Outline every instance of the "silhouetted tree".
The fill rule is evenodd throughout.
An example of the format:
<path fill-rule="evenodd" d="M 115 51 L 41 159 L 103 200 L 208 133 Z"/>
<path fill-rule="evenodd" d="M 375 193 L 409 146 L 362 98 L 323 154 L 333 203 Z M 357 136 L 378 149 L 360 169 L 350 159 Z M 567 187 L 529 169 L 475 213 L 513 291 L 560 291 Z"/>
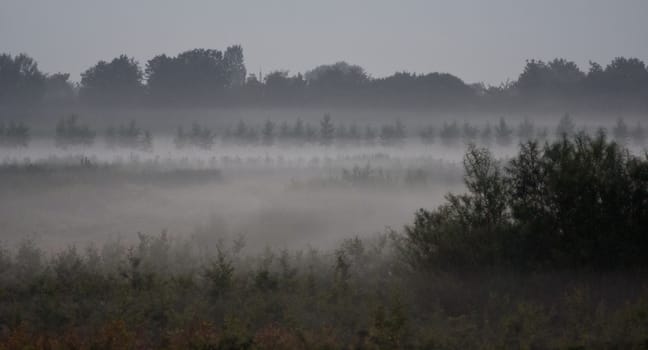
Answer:
<path fill-rule="evenodd" d="M 80 96 L 83 101 L 88 103 L 108 105 L 109 104 L 131 104 L 139 100 L 143 91 L 143 86 L 142 82 L 143 74 L 138 64 L 135 60 L 124 55 L 122 55 L 109 62 L 101 61 L 81 74 Z"/>
<path fill-rule="evenodd" d="M 110 147 L 118 147 L 136 149 L 148 151 L 152 149 L 152 136 L 150 132 L 139 127 L 135 121 L 131 120 L 127 125 L 121 124 L 116 127 L 112 126 L 108 127 L 105 133 L 106 144 Z"/>
<path fill-rule="evenodd" d="M 14 57 L 7 54 L 0 54 L 0 105 L 17 104 L 15 105 L 28 104 L 40 103 L 46 91 L 46 76 L 39 70 L 36 62 L 30 57 L 25 54 L 20 54 Z"/>
<path fill-rule="evenodd" d="M 184 142 L 179 142 L 182 144 L 204 149 L 212 149 L 216 135 L 212 130 L 207 127 L 194 122 L 192 125 L 191 130 L 189 134 L 185 134 L 185 138 Z M 180 132 L 183 130 L 180 126 L 178 130 L 180 137 Z"/>
<path fill-rule="evenodd" d="M 444 122 L 440 132 L 439 136 L 443 144 L 448 145 L 454 145 L 457 141 L 461 135 L 461 132 L 458 126 L 456 120 L 451 123 Z"/>
<path fill-rule="evenodd" d="M 204 103 L 211 102 L 216 98 L 222 96 L 226 88 L 234 84 L 230 81 L 231 75 L 240 74 L 233 71 L 228 71 L 221 51 L 206 49 L 196 49 L 183 52 L 174 58 L 164 55 L 159 55 L 148 61 L 145 72 L 147 77 L 148 88 L 151 96 L 159 102 L 176 103 L 200 102 Z"/>
<path fill-rule="evenodd" d="M 392 124 L 386 124 L 381 127 L 380 138 L 381 145 L 390 146 L 402 144 L 405 140 L 406 136 L 405 125 L 398 119 Z"/>
<path fill-rule="evenodd" d="M 335 135 L 334 137 L 337 144 L 342 145 L 346 144 L 349 140 L 348 133 L 346 126 L 344 123 L 340 122 L 335 129 Z"/>
<path fill-rule="evenodd" d="M 430 125 L 429 125 L 422 128 L 419 134 L 421 141 L 425 144 L 429 145 L 434 143 L 435 142 L 436 134 L 436 130 L 434 126 Z"/>
<path fill-rule="evenodd" d="M 630 133 L 630 135 L 634 141 L 636 145 L 644 145 L 646 140 L 646 133 L 640 122 L 637 122 L 637 123 L 635 127 Z"/>
<path fill-rule="evenodd" d="M 182 126 L 178 126 L 176 130 L 176 134 L 174 138 L 174 143 L 177 149 L 182 149 L 186 147 L 188 143 L 188 136 L 185 132 L 183 127 Z"/>
<path fill-rule="evenodd" d="M 347 99 L 355 93 L 362 90 L 369 82 L 369 77 L 361 66 L 351 65 L 345 62 L 338 62 L 331 65 L 321 65 L 305 73 L 304 77 L 307 83 L 308 90 L 311 92 L 311 96 L 315 97 L 320 100 L 332 99 L 336 100 Z"/>
<path fill-rule="evenodd" d="M 273 145 L 274 143 L 274 137 L 275 137 L 274 133 L 275 125 L 272 121 L 268 120 L 266 120 L 262 129 L 261 135 L 262 139 L 264 145 L 269 146 Z"/>
<path fill-rule="evenodd" d="M 320 134 L 319 132 L 320 139 L 320 143 L 327 146 L 332 144 L 334 138 L 335 128 L 332 123 L 330 114 L 325 114 L 320 123 Z"/>
<path fill-rule="evenodd" d="M 515 86 L 523 95 L 535 97 L 552 96 L 560 96 L 568 94 L 572 94 L 579 91 L 586 74 L 582 72 L 574 62 L 564 60 L 558 58 L 546 63 L 540 60 L 528 60 L 515 85 Z"/>
<path fill-rule="evenodd" d="M 566 112 L 560 120 L 556 128 L 556 137 L 560 138 L 573 136 L 575 132 L 575 126 L 573 121 L 570 115 Z"/>
<path fill-rule="evenodd" d="M 285 142 L 289 142 L 292 138 L 292 131 L 287 121 L 282 121 L 279 127 L 279 137 Z"/>
<path fill-rule="evenodd" d="M 614 138 L 617 142 L 622 144 L 626 144 L 629 136 L 629 130 L 625 122 L 622 118 L 618 118 L 616 124 L 613 129 L 612 132 Z"/>
<path fill-rule="evenodd" d="M 609 64 L 604 68 L 600 65 L 590 61 L 590 70 L 587 77 L 587 85 L 589 91 L 617 95 L 635 95 L 644 93 L 648 91 L 648 71 L 643 61 L 636 58 L 631 58 L 617 57 Z"/>
<path fill-rule="evenodd" d="M 347 142 L 355 146 L 362 144 L 363 138 L 363 137 L 357 124 L 355 123 L 351 123 L 348 128 L 346 134 L 346 138 Z"/>
<path fill-rule="evenodd" d="M 244 62 L 243 48 L 239 45 L 234 45 L 227 48 L 223 56 L 224 66 L 229 87 L 243 87 L 247 75 L 247 71 Z"/>
<path fill-rule="evenodd" d="M 49 103 L 68 104 L 73 103 L 76 97 L 73 84 L 69 80 L 69 74 L 59 73 L 47 76 L 45 82 L 45 92 L 43 97 L 43 101 Z"/>
<path fill-rule="evenodd" d="M 519 153 L 504 167 L 485 149 L 470 147 L 464 159 L 466 194 L 448 195 L 446 203 L 433 211 L 421 210 L 416 213 L 414 224 L 406 226 L 401 247 L 405 257 L 415 267 L 425 269 L 451 269 L 478 268 L 492 266 L 514 266 L 520 269 L 571 268 L 580 267 L 609 269 L 645 266 L 648 261 L 644 251 L 648 248 L 645 230 L 648 219 L 647 203 L 648 199 L 648 158 L 633 155 L 617 143 L 607 141 L 604 132 L 592 137 L 580 133 L 571 138 L 564 137 L 541 147 L 536 140 L 521 144 Z"/>
<path fill-rule="evenodd" d="M 284 103 L 291 102 L 299 102 L 303 97 L 304 90 L 306 85 L 306 82 L 301 74 L 291 77 L 287 71 L 274 71 L 265 76 L 265 97 L 269 99 L 272 102 L 280 102 Z"/>
<path fill-rule="evenodd" d="M 509 146 L 512 141 L 513 130 L 506 122 L 502 116 L 495 128 L 495 136 L 497 143 L 501 146 Z"/>
<path fill-rule="evenodd" d="M 539 128 L 537 132 L 536 137 L 538 141 L 544 141 L 548 138 L 549 132 L 548 128 L 546 127 L 542 127 L 544 128 Z"/>
<path fill-rule="evenodd" d="M 30 139 L 30 132 L 29 128 L 22 122 L 16 122 L 12 121 L 7 125 L 5 127 L 4 123 L 0 122 L 0 147 L 8 147 L 12 148 L 19 147 L 27 147 L 29 143 Z"/>
<path fill-rule="evenodd" d="M 364 143 L 369 146 L 373 146 L 375 143 L 376 138 L 377 134 L 374 128 L 369 125 L 368 124 L 365 128 L 364 137 Z"/>
<path fill-rule="evenodd" d="M 304 138 L 307 143 L 309 143 L 313 144 L 317 142 L 317 137 L 318 135 L 316 127 L 307 122 L 305 125 Z"/>
<path fill-rule="evenodd" d="M 520 141 L 521 142 L 525 142 L 534 139 L 535 135 L 535 127 L 533 123 L 526 118 L 518 125 L 517 135 Z"/>
<path fill-rule="evenodd" d="M 475 142 L 477 138 L 479 133 L 479 129 L 478 128 L 471 125 L 467 122 L 466 121 L 463 125 L 462 130 L 462 138 L 463 136 L 465 142 L 468 143 L 473 143 Z"/>
<path fill-rule="evenodd" d="M 305 140 L 305 128 L 303 120 L 299 117 L 295 122 L 292 129 L 292 134 L 295 140 L 295 141 L 298 145 L 303 143 Z"/>
<path fill-rule="evenodd" d="M 482 144 L 489 146 L 492 142 L 493 133 L 492 128 L 489 122 L 488 121 L 482 130 L 480 137 Z"/>
<path fill-rule="evenodd" d="M 57 123 L 56 130 L 56 135 L 55 142 L 57 147 L 65 148 L 76 145 L 89 146 L 93 144 L 97 133 L 93 131 L 86 125 L 80 125 L 78 122 L 78 116 L 75 114 L 71 114 L 63 118 Z"/>
<path fill-rule="evenodd" d="M 241 120 L 237 124 L 231 136 L 234 138 L 235 142 L 242 145 L 249 145 L 257 143 L 259 139 L 259 136 L 257 131 L 253 126 L 249 126 L 245 121 Z"/>
<path fill-rule="evenodd" d="M 375 79 L 371 81 L 371 92 L 373 97 L 380 103 L 421 104 L 439 106 L 451 106 L 459 102 L 465 102 L 469 101 L 476 96 L 475 90 L 466 84 L 459 78 L 450 74 L 444 73 L 432 73 L 420 75 L 404 72 L 399 72 L 385 78 Z"/>

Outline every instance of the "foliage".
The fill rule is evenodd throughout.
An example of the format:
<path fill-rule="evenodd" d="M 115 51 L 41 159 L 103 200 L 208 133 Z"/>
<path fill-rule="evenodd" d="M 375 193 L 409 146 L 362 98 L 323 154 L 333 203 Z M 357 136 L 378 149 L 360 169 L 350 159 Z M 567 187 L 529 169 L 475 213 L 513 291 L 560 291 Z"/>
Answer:
<path fill-rule="evenodd" d="M 89 146 L 93 144 L 97 133 L 93 131 L 86 125 L 80 125 L 78 122 L 78 116 L 75 114 L 71 114 L 63 118 L 57 123 L 56 130 L 56 137 L 55 141 L 57 147 L 66 148 L 69 146 L 74 146 L 78 145 L 85 146 Z"/>
<path fill-rule="evenodd" d="M 444 145 L 455 145 L 461 134 L 461 132 L 455 120 L 451 123 L 444 122 L 439 135 Z"/>
<path fill-rule="evenodd" d="M 175 146 L 179 149 L 187 147 L 195 147 L 203 149 L 211 149 L 214 143 L 214 140 L 216 136 L 214 132 L 210 129 L 197 123 L 193 123 L 189 132 L 185 132 L 181 125 L 178 128 L 174 140 Z"/>
<path fill-rule="evenodd" d="M 38 103 L 44 96 L 46 89 L 46 75 L 39 71 L 37 64 L 34 59 L 24 54 L 20 54 L 14 57 L 8 54 L 0 54 L 0 105 L 15 104 L 29 104 Z"/>
<path fill-rule="evenodd" d="M 116 127 L 110 126 L 105 133 L 106 144 L 110 147 L 118 147 L 145 150 L 150 150 L 152 147 L 152 136 L 150 131 L 140 128 L 134 120 L 131 120 L 127 125 L 120 124 Z"/>
<path fill-rule="evenodd" d="M 147 79 L 147 86 L 150 96 L 158 103 L 171 104 L 175 103 L 200 102 L 213 99 L 222 95 L 227 88 L 238 88 L 242 86 L 246 73 L 244 62 L 242 46 L 235 45 L 227 48 L 225 52 L 212 49 L 195 49 L 183 52 L 174 57 L 170 57 L 166 55 L 158 55 L 147 62 L 145 72 Z"/>
<path fill-rule="evenodd" d="M 332 144 L 334 138 L 334 134 L 335 128 L 331 120 L 330 114 L 325 114 L 320 122 L 320 130 L 319 134 L 320 138 L 320 143 L 323 145 L 328 146 Z"/>
<path fill-rule="evenodd" d="M 644 285 L 645 275 L 556 273 L 520 275 L 504 269 L 482 274 L 422 274 L 410 271 L 399 260 L 396 249 L 398 242 L 383 235 L 370 239 L 349 238 L 343 241 L 332 251 L 266 251 L 262 253 L 241 255 L 240 250 L 223 239 L 211 242 L 176 239 L 163 234 L 156 236 L 140 235 L 130 247 L 114 241 L 99 249 L 82 250 L 71 247 L 57 253 L 47 254 L 31 241 L 25 241 L 15 250 L 3 250 L 3 268 L 0 280 L 0 349 L 126 349 L 145 348 L 168 349 L 312 349 L 358 348 L 363 349 L 453 348 L 590 348 L 603 344 L 625 348 L 639 348 L 645 343 L 648 306 Z"/>
<path fill-rule="evenodd" d="M 81 74 L 80 93 L 81 99 L 87 103 L 107 105 L 114 104 L 132 104 L 138 101 L 142 94 L 144 87 L 142 81 L 143 77 L 143 73 L 137 61 L 124 55 L 122 55 L 108 62 L 101 61 Z"/>
<path fill-rule="evenodd" d="M 572 137 L 575 133 L 575 126 L 573 121 L 569 113 L 565 113 L 561 118 L 555 130 L 556 138 Z"/>
<path fill-rule="evenodd" d="M 160 54 L 148 60 L 143 71 L 133 58 L 121 55 L 109 61 L 99 61 L 83 72 L 78 97 L 67 73 L 46 74 L 39 71 L 36 61 L 25 54 L 15 56 L 0 54 L 0 105 L 23 106 L 54 103 L 74 105 L 77 100 L 105 107 L 155 104 L 162 105 L 318 105 L 406 106 L 439 110 L 471 111 L 475 107 L 495 112 L 516 108 L 558 111 L 568 108 L 587 110 L 613 109 L 646 112 L 645 98 L 648 91 L 648 69 L 641 59 L 629 57 L 617 57 L 605 65 L 592 62 L 586 72 L 571 61 L 561 58 L 545 61 L 532 59 L 527 61 L 516 80 L 496 86 L 486 86 L 482 84 L 468 84 L 456 76 L 442 72 L 419 74 L 397 72 L 387 77 L 373 78 L 362 67 L 342 61 L 316 67 L 303 73 L 290 74 L 284 70 L 248 75 L 241 45 L 232 45 L 223 50 L 198 48 L 182 52 L 174 56 Z"/>
<path fill-rule="evenodd" d="M 499 121 L 495 128 L 495 137 L 499 145 L 503 146 L 507 146 L 511 144 L 512 140 L 512 136 L 514 132 L 512 128 L 508 126 L 508 125 L 502 116 Z"/>
<path fill-rule="evenodd" d="M 381 127 L 379 136 L 381 144 L 387 146 L 398 145 L 403 143 L 406 137 L 406 132 L 404 124 L 400 120 L 396 120 L 393 124 L 386 124 Z"/>
<path fill-rule="evenodd" d="M 519 153 L 503 168 L 487 150 L 470 147 L 464 160 L 466 174 L 465 181 L 469 193 L 460 195 L 448 194 L 446 203 L 434 211 L 420 210 L 413 224 L 406 226 L 403 247 L 413 266 L 451 268 L 510 265 L 518 268 L 577 267 L 617 268 L 623 266 L 645 266 L 648 262 L 642 252 L 648 247 L 645 229 L 648 218 L 648 158 L 632 155 L 621 145 L 607 140 L 604 133 L 593 137 L 581 134 L 571 139 L 566 137 L 541 147 L 535 140 L 521 145 Z"/>
<path fill-rule="evenodd" d="M 433 144 L 435 140 L 435 134 L 436 130 L 435 130 L 434 126 L 427 126 L 423 128 L 422 128 L 420 132 L 419 133 L 421 140 L 424 144 Z"/>
<path fill-rule="evenodd" d="M 12 148 L 19 147 L 27 147 L 29 143 L 30 139 L 29 127 L 28 127 L 22 122 L 17 123 L 12 121 L 6 125 L 0 121 L 0 147 L 8 147 Z"/>

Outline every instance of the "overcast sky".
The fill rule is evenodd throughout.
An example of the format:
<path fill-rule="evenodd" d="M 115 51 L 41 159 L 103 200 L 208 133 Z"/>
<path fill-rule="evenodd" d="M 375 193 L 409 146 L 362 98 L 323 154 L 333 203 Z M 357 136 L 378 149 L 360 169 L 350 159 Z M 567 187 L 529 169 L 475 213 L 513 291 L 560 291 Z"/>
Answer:
<path fill-rule="evenodd" d="M 158 53 L 173 54 L 197 47 L 223 49 L 228 45 L 240 43 L 244 48 L 248 70 L 252 72 L 284 69 L 301 73 L 318 65 L 342 60 L 361 65 L 374 77 L 389 75 L 397 71 L 424 72 L 439 71 L 452 73 L 469 82 L 481 81 L 492 84 L 516 78 L 527 58 L 550 59 L 559 56 L 575 61 L 585 69 L 589 60 L 605 63 L 616 56 L 633 56 L 648 61 L 648 0 L 397 0 L 234 0 L 228 1 L 146 0 L 0 0 L 0 52 L 15 54 L 25 52 L 37 59 L 41 69 L 47 72 L 70 72 L 73 80 L 78 80 L 81 72 L 101 59 L 108 60 L 122 53 L 133 56 L 142 64 Z"/>

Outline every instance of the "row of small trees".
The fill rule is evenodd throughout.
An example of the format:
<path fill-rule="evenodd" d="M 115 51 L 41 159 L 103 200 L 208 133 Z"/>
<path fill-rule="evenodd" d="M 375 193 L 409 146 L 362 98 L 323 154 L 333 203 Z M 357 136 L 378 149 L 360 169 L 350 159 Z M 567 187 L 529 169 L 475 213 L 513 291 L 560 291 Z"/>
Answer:
<path fill-rule="evenodd" d="M 438 130 L 432 125 L 425 127 L 420 131 L 419 136 L 424 144 L 434 144 L 437 138 L 445 145 L 452 145 L 462 141 L 466 143 L 475 143 L 479 142 L 485 145 L 489 145 L 494 141 L 501 146 L 510 146 L 516 137 L 518 141 L 538 140 L 543 141 L 549 139 L 550 133 L 548 127 L 538 127 L 532 122 L 526 119 L 516 127 L 509 125 L 504 118 L 500 118 L 499 122 L 493 126 L 489 122 L 481 128 L 466 122 L 461 126 L 455 121 L 451 123 L 445 122 L 442 127 Z M 611 130 L 611 135 L 618 143 L 627 144 L 631 138 L 637 145 L 644 145 L 647 136 L 645 130 L 639 121 L 632 130 L 621 117 Z M 561 119 L 552 134 L 558 139 L 564 135 L 572 137 L 577 132 L 577 128 L 569 114 L 565 114 Z"/>
<path fill-rule="evenodd" d="M 334 143 L 358 145 L 362 144 L 373 145 L 377 143 L 385 145 L 392 145 L 404 142 L 406 135 L 404 124 L 398 120 L 393 123 L 384 124 L 378 130 L 369 125 L 362 128 L 356 124 L 346 125 L 341 123 L 335 126 L 330 115 L 326 113 L 317 126 L 298 118 L 292 125 L 285 121 L 279 124 L 267 119 L 259 129 L 243 121 L 239 121 L 234 127 L 228 127 L 223 131 L 222 138 L 224 142 L 242 145 L 258 144 L 269 146 L 276 144 L 317 144 L 329 146 Z M 194 123 L 189 131 L 185 131 L 183 127 L 178 127 L 174 142 L 178 148 L 190 147 L 209 148 L 213 146 L 217 134 L 207 127 Z"/>
<path fill-rule="evenodd" d="M 329 146 L 335 143 L 342 145 L 359 145 L 363 144 L 370 145 L 380 144 L 385 145 L 394 145 L 403 143 L 407 136 L 405 126 L 399 119 L 392 123 L 387 123 L 378 128 L 368 125 L 362 127 L 354 123 L 348 125 L 341 123 L 335 125 L 330 115 L 326 113 L 316 126 L 300 119 L 291 124 L 285 121 L 279 124 L 267 119 L 259 129 L 240 120 L 235 126 L 226 128 L 223 133 L 223 141 L 228 143 L 243 144 L 260 144 L 268 146 L 275 144 L 317 144 Z M 194 124 L 192 134 L 201 140 L 201 136 L 208 135 L 203 128 Z M 177 139 L 180 139 L 182 129 L 178 129 Z M 202 134 L 196 134 L 202 130 Z"/>
<path fill-rule="evenodd" d="M 111 148 L 117 147 L 147 150 L 152 149 L 152 136 L 150 132 L 139 127 L 135 121 L 132 121 L 127 124 L 123 124 L 108 127 L 104 134 L 107 146 Z M 64 117 L 57 123 L 55 141 L 57 147 L 62 148 L 66 148 L 72 146 L 90 146 L 94 144 L 98 132 L 93 130 L 87 125 L 80 124 L 78 116 L 72 113 L 71 115 Z"/>
<path fill-rule="evenodd" d="M 392 146 L 402 144 L 408 136 L 405 125 L 399 120 L 385 124 L 378 128 L 368 125 L 361 127 L 356 124 L 347 125 L 342 123 L 335 125 L 328 113 L 320 120 L 319 125 L 315 126 L 298 119 L 292 124 L 284 121 L 280 124 L 267 120 L 258 128 L 241 121 L 234 126 L 226 128 L 221 135 L 224 142 L 244 145 L 259 144 L 269 146 L 275 144 L 309 144 L 332 145 L 333 143 L 341 145 L 377 145 Z M 481 143 L 488 146 L 495 142 L 501 146 L 510 146 L 516 139 L 521 142 L 532 140 L 546 141 L 553 134 L 557 139 L 565 135 L 571 137 L 578 131 L 570 115 L 565 114 L 551 133 L 547 127 L 536 127 L 534 123 L 526 119 L 516 127 L 509 125 L 504 118 L 500 118 L 499 122 L 493 126 L 488 122 L 481 128 L 466 122 L 461 126 L 456 122 L 444 122 L 441 128 L 437 129 L 434 125 L 425 126 L 419 131 L 418 135 L 424 144 L 434 144 L 438 138 L 442 144 L 449 146 L 465 143 Z M 176 147 L 182 148 L 191 146 L 208 149 L 213 146 L 218 133 L 195 122 L 187 133 L 179 126 L 175 139 Z M 638 122 L 632 130 L 623 119 L 619 118 L 616 124 L 611 130 L 611 134 L 617 142 L 625 144 L 631 139 L 637 144 L 644 145 L 647 136 L 644 127 Z"/>
<path fill-rule="evenodd" d="M 188 130 L 179 125 L 173 142 L 178 149 L 189 148 L 212 149 L 219 135 L 223 143 L 242 145 L 256 145 L 271 146 L 277 144 L 294 145 L 315 144 L 329 146 L 333 144 L 342 145 L 373 145 L 394 146 L 404 143 L 408 135 L 405 125 L 399 120 L 376 127 L 369 125 L 361 127 L 357 124 L 334 123 L 330 115 L 326 114 L 316 125 L 298 118 L 293 124 L 285 121 L 278 124 L 268 119 L 263 124 L 255 126 L 242 121 L 219 132 L 194 122 Z M 543 141 L 549 138 L 550 132 L 547 127 L 536 127 L 534 123 L 526 119 L 514 127 L 508 124 L 504 118 L 500 118 L 499 122 L 492 126 L 488 122 L 482 128 L 466 122 L 461 125 L 457 122 L 444 122 L 440 128 L 430 125 L 421 128 L 418 135 L 424 144 L 434 144 L 438 139 L 443 145 L 451 146 L 463 143 L 479 143 L 490 146 L 493 142 L 501 146 L 509 146 L 515 141 L 539 140 Z M 132 121 L 130 123 L 108 127 L 104 134 L 107 146 L 147 150 L 152 149 L 152 134 Z M 87 125 L 80 123 L 77 115 L 72 114 L 61 119 L 56 126 L 56 146 L 62 148 L 73 146 L 88 146 L 93 145 L 98 134 Z M 29 128 L 22 123 L 11 122 L 6 126 L 0 123 L 0 145 L 10 147 L 26 147 L 29 142 Z M 631 139 L 635 144 L 644 145 L 647 136 L 645 130 L 639 122 L 632 128 L 620 117 L 611 131 L 612 136 L 618 143 L 627 144 Z M 554 137 L 573 136 L 576 132 L 576 125 L 567 113 L 561 119 L 553 131 Z"/>

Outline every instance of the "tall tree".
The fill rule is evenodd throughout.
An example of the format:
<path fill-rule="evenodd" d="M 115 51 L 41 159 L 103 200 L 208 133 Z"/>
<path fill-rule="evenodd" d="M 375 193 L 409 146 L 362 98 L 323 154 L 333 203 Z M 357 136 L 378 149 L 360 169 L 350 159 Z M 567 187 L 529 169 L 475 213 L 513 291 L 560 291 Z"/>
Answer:
<path fill-rule="evenodd" d="M 244 57 L 243 50 L 242 46 L 238 45 L 234 45 L 227 48 L 224 54 L 223 60 L 224 62 L 227 77 L 228 81 L 230 87 L 240 87 L 244 85 L 247 74 L 247 71 L 244 62 Z"/>
<path fill-rule="evenodd" d="M 546 63 L 541 60 L 528 60 L 515 85 L 519 92 L 525 95 L 534 97 L 561 96 L 578 92 L 585 77 L 585 75 L 574 62 L 559 58 L 557 58 L 552 61 Z"/>
<path fill-rule="evenodd" d="M 648 92 L 648 71 L 644 62 L 636 58 L 631 58 L 617 57 L 605 68 L 603 76 L 605 86 L 608 91 L 613 91 L 619 94 L 634 94 L 640 92 Z"/>
<path fill-rule="evenodd" d="M 24 104 L 40 102 L 45 92 L 45 82 L 46 78 L 45 74 L 41 73 L 35 60 L 25 54 L 20 54 L 14 57 L 3 53 L 0 57 L 0 104 Z"/>
<path fill-rule="evenodd" d="M 81 74 L 80 97 L 86 102 L 98 104 L 111 104 L 115 103 L 124 104 L 129 104 L 137 101 L 142 97 L 143 87 L 142 81 L 143 77 L 142 71 L 137 61 L 124 55 L 122 55 L 109 62 L 101 61 Z"/>
<path fill-rule="evenodd" d="M 330 114 L 325 114 L 320 122 L 320 143 L 327 146 L 332 144 L 334 138 L 335 128 L 332 122 Z"/>
<path fill-rule="evenodd" d="M 74 86 L 69 80 L 70 74 L 64 73 L 56 73 L 46 77 L 45 84 L 45 88 L 44 101 L 49 102 L 68 103 L 73 101 L 75 97 Z"/>
<path fill-rule="evenodd" d="M 370 81 L 369 77 L 362 67 L 355 65 L 351 65 L 345 62 L 338 62 L 331 65 L 321 65 L 310 71 L 306 72 L 304 76 L 312 96 L 320 100 L 329 98 L 338 99 L 343 99 L 351 97 L 350 93 L 356 93 L 367 87 L 367 85 Z"/>
<path fill-rule="evenodd" d="M 171 57 L 164 55 L 159 55 L 148 61 L 145 71 L 150 94 L 156 101 L 175 102 L 189 102 L 208 101 L 218 96 L 230 85 L 227 71 L 222 52 L 217 50 L 205 49 L 195 49 L 181 53 L 175 57 Z"/>

